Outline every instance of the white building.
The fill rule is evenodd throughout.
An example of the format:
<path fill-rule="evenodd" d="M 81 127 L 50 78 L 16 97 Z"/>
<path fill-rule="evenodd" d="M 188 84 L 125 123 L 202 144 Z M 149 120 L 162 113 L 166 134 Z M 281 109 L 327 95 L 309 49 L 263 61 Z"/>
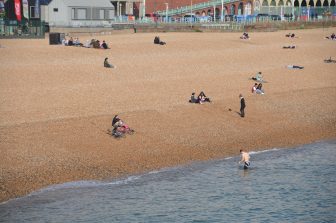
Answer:
<path fill-rule="evenodd" d="M 110 0 L 52 0 L 48 6 L 48 10 L 46 22 L 49 22 L 49 26 L 68 27 L 95 27 L 99 26 L 103 27 L 107 27 L 111 26 L 111 22 L 115 19 L 115 8 Z"/>

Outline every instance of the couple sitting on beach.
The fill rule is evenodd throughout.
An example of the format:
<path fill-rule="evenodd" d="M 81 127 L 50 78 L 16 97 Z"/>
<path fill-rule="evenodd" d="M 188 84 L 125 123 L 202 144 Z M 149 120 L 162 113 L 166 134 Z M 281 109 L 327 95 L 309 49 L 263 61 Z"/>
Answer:
<path fill-rule="evenodd" d="M 249 39 L 249 36 L 247 32 L 244 32 L 242 36 L 241 35 L 240 39 Z"/>
<path fill-rule="evenodd" d="M 262 88 L 262 83 L 255 83 L 253 87 L 252 88 L 252 93 L 260 94 L 264 94 L 264 90 Z"/>
<path fill-rule="evenodd" d="M 122 136 L 126 133 L 132 133 L 135 131 L 131 129 L 130 129 L 128 125 L 123 121 L 120 119 L 118 115 L 115 115 L 112 121 L 112 135 L 116 137 L 118 137 Z"/>
<path fill-rule="evenodd" d="M 161 41 L 159 36 L 156 36 L 154 39 L 154 44 L 165 45 L 166 43 L 162 41 Z"/>
<path fill-rule="evenodd" d="M 196 99 L 194 91 L 191 96 L 191 99 L 189 101 L 190 103 L 194 103 L 203 104 L 205 102 L 211 102 L 210 98 L 207 97 L 203 91 L 202 90 Z"/>
<path fill-rule="evenodd" d="M 330 37 L 328 36 L 327 35 L 326 39 L 335 40 L 336 40 L 336 36 L 335 33 L 332 33 Z"/>
<path fill-rule="evenodd" d="M 285 35 L 286 37 L 295 38 L 295 34 L 294 33 L 290 33 Z"/>
<path fill-rule="evenodd" d="M 332 59 L 331 60 L 331 56 L 329 59 L 325 59 L 324 62 L 327 63 L 336 63 L 336 60 Z"/>

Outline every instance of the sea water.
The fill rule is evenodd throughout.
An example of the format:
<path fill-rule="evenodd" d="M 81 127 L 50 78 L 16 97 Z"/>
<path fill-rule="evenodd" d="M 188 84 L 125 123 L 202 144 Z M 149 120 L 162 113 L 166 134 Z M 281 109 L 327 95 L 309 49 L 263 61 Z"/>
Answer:
<path fill-rule="evenodd" d="M 166 169 L 108 182 L 86 181 L 69 183 L 50 187 L 21 198 L 8 201 L 0 205 L 0 222 L 169 222 L 336 222 L 336 140 L 326 142 L 319 142 L 290 149 L 272 149 L 267 151 L 251 153 L 251 169 L 245 170 L 237 164 L 239 157 L 234 157 L 201 163 L 196 163 L 186 166 Z"/>

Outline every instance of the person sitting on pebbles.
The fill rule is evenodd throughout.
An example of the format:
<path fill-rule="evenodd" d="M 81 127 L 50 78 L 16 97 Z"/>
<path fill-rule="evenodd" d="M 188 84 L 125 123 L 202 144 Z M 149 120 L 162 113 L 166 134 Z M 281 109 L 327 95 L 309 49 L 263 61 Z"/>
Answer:
<path fill-rule="evenodd" d="M 211 102 L 210 98 L 207 97 L 203 91 L 202 90 L 198 96 L 197 101 L 197 103 L 202 104 L 205 102 Z"/>
<path fill-rule="evenodd" d="M 264 81 L 263 80 L 262 72 L 258 72 L 255 76 L 250 79 L 260 82 Z"/>
<path fill-rule="evenodd" d="M 104 67 L 109 68 L 116 68 L 116 66 L 111 64 L 108 62 L 108 58 L 106 57 L 104 61 Z"/>

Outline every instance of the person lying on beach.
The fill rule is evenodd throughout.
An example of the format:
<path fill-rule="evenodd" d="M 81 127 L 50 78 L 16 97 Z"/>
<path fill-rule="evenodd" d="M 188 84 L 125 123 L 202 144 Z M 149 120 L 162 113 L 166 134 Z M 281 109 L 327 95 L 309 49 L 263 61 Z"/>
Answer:
<path fill-rule="evenodd" d="M 286 34 L 286 37 L 295 38 L 295 34 L 293 33 L 288 33 L 290 34 Z"/>
<path fill-rule="evenodd" d="M 262 82 L 263 80 L 262 72 L 258 72 L 255 76 L 250 79 L 257 81 Z"/>
<path fill-rule="evenodd" d="M 290 69 L 304 69 L 304 67 L 303 66 L 293 65 L 287 65 L 287 68 Z"/>
<path fill-rule="evenodd" d="M 241 35 L 240 39 L 249 39 L 249 36 L 247 32 L 244 32 L 242 36 Z"/>
<path fill-rule="evenodd" d="M 108 62 L 108 58 L 106 57 L 104 61 L 104 67 L 109 68 L 115 68 L 117 67 L 113 65 Z"/>
<path fill-rule="evenodd" d="M 297 47 L 294 45 L 290 46 L 283 46 L 283 49 L 295 49 Z"/>
<path fill-rule="evenodd" d="M 207 97 L 203 91 L 201 91 L 197 98 L 197 103 L 202 104 L 205 102 L 211 102 L 210 98 Z"/>
<path fill-rule="evenodd" d="M 162 41 L 161 41 L 159 36 L 156 36 L 154 39 L 154 44 L 165 45 L 166 43 Z"/>
<path fill-rule="evenodd" d="M 335 33 L 332 33 L 330 37 L 329 36 L 325 38 L 327 39 L 334 40 L 336 40 L 336 36 Z"/>
<path fill-rule="evenodd" d="M 336 63 L 336 60 L 331 59 L 331 56 L 329 59 L 325 59 L 324 62 L 327 63 Z"/>

